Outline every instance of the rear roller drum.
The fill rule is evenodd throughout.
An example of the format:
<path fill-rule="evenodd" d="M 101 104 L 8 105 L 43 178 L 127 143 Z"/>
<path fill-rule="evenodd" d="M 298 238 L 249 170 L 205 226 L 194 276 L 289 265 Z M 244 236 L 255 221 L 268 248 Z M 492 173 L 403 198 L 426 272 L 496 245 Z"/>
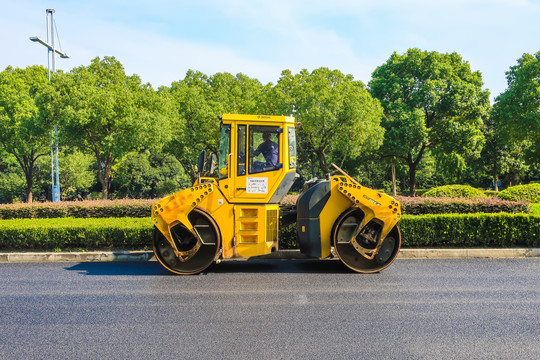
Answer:
<path fill-rule="evenodd" d="M 332 236 L 335 250 L 340 259 L 346 266 L 355 271 L 361 273 L 373 273 L 378 272 L 389 266 L 397 256 L 399 252 L 401 244 L 401 238 L 399 229 L 396 225 L 390 232 L 383 241 L 379 251 L 372 260 L 368 259 L 358 252 L 350 241 L 353 236 L 360 225 L 363 218 L 363 213 L 358 209 L 350 209 L 343 214 L 336 222 Z M 376 242 L 370 242 L 364 239 L 360 240 L 355 241 L 366 250 L 372 250 L 376 248 Z"/>
<path fill-rule="evenodd" d="M 198 242 L 195 236 L 184 227 L 178 224 L 170 230 L 179 251 L 186 252 L 193 250 L 195 253 L 185 261 L 181 261 L 176 255 L 170 243 L 158 229 L 154 227 L 153 240 L 154 254 L 160 263 L 171 272 L 178 274 L 187 275 L 200 273 L 213 263 L 217 256 L 221 243 L 219 231 L 215 222 L 211 217 L 198 209 L 194 209 L 188 216 L 189 220 L 202 239 L 202 243 Z"/>

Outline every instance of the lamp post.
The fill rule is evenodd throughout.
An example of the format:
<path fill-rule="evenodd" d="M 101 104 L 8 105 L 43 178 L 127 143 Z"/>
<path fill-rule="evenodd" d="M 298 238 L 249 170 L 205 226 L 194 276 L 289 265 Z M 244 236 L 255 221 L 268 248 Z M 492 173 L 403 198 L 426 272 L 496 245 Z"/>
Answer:
<path fill-rule="evenodd" d="M 51 61 L 52 63 L 52 73 L 55 73 L 56 69 L 55 64 L 55 53 L 59 54 L 61 58 L 70 58 L 65 52 L 55 48 L 55 33 L 54 35 L 55 26 L 54 17 L 55 9 L 46 9 L 47 40 L 45 41 L 36 36 L 30 37 L 31 41 L 40 43 L 48 49 L 48 79 L 51 80 Z M 60 201 L 59 167 L 58 158 L 58 132 L 56 124 L 51 134 L 51 169 L 52 191 L 52 201 L 55 202 Z M 53 149 L 57 150 L 54 158 L 54 153 Z"/>

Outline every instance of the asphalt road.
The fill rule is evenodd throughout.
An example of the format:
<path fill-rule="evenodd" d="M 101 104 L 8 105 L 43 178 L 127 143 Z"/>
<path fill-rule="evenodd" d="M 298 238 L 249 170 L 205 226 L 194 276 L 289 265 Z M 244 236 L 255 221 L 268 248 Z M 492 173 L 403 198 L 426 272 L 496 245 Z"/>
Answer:
<path fill-rule="evenodd" d="M 349 272 L 339 261 L 278 260 L 225 261 L 196 276 L 171 276 L 156 262 L 132 262 L 0 264 L 0 359 L 512 359 L 540 359 L 540 258 L 524 259 L 469 259 L 429 260 L 399 259 L 380 274 L 362 275 Z"/>

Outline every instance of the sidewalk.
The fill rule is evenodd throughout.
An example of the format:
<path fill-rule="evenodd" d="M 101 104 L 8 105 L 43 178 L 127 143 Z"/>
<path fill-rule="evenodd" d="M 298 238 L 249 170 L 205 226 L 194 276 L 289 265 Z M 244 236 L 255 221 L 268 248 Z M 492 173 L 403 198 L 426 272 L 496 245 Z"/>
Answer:
<path fill-rule="evenodd" d="M 0 263 L 19 263 L 42 262 L 96 262 L 119 261 L 154 261 L 156 260 L 152 251 L 90 251 L 88 252 L 8 252 L 0 253 Z M 446 259 L 469 258 L 517 258 L 540 257 L 540 248 L 519 248 L 497 249 L 416 249 L 404 248 L 399 252 L 398 259 Z M 299 250 L 282 250 L 274 253 L 258 257 L 260 259 L 307 259 Z"/>

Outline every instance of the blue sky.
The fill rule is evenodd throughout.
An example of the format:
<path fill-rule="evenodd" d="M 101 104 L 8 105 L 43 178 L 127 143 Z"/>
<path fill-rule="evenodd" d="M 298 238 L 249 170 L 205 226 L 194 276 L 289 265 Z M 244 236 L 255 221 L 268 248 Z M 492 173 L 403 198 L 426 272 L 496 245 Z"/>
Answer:
<path fill-rule="evenodd" d="M 128 75 L 135 74 L 156 87 L 182 79 L 188 69 L 199 70 L 209 75 L 219 72 L 242 73 L 266 83 L 275 83 L 284 69 L 296 72 L 304 68 L 311 70 L 323 66 L 350 74 L 367 84 L 375 68 L 385 62 L 394 51 L 401 53 L 413 47 L 428 51 L 457 52 L 470 64 L 472 69 L 481 71 L 486 88 L 490 90 L 492 99 L 506 89 L 505 73 L 525 52 L 534 53 L 540 51 L 540 0 L 411 0 L 407 1 L 389 0 L 366 1 L 358 0 L 230 0 L 201 0 L 193 1 L 175 0 L 131 1 L 73 0 L 1 0 L 0 37 L 3 48 L 0 54 L 0 70 L 9 65 L 20 67 L 37 64 L 48 65 L 45 47 L 29 41 L 30 36 L 46 37 L 45 8 L 56 9 L 55 18 L 62 49 L 70 55 L 70 59 L 56 59 L 57 69 L 68 71 L 77 66 L 89 64 L 94 57 L 115 56 L 124 66 Z"/>

